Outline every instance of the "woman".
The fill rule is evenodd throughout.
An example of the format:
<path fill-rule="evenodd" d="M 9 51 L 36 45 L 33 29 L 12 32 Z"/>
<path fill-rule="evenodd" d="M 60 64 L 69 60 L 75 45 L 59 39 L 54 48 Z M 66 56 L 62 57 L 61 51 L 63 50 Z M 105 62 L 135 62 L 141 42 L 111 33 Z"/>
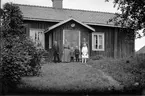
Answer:
<path fill-rule="evenodd" d="M 82 63 L 86 63 L 87 59 L 88 57 L 89 59 L 88 53 L 88 49 L 86 43 L 84 43 L 82 49 Z"/>
<path fill-rule="evenodd" d="M 70 62 L 74 62 L 74 48 L 72 46 L 70 49 Z"/>
<path fill-rule="evenodd" d="M 65 42 L 63 51 L 62 62 L 70 62 L 70 52 L 69 45 L 66 39 Z"/>

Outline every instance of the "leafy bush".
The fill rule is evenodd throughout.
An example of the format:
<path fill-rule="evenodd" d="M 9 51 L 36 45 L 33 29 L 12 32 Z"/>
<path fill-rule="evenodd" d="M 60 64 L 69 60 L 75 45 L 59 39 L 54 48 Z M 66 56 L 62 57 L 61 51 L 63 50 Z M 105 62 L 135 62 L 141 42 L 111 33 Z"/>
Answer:
<path fill-rule="evenodd" d="M 29 39 L 28 38 L 23 41 L 23 45 L 21 46 L 23 46 L 23 50 L 20 51 L 23 51 L 28 54 L 29 60 L 26 60 L 29 62 L 25 65 L 27 66 L 25 72 L 25 74 L 24 75 L 28 76 L 32 76 L 39 75 L 42 64 L 41 66 L 41 60 L 43 57 L 43 55 L 47 52 L 43 49 L 37 49 L 37 48 L 34 44 L 34 42 L 33 42 Z"/>
<path fill-rule="evenodd" d="M 38 49 L 34 46 L 34 45 L 32 41 L 25 39 L 27 40 L 22 41 L 18 39 L 13 39 L 13 43 L 12 41 L 11 45 L 7 44 L 7 41 L 4 45 L 2 51 L 2 63 L 3 61 L 2 70 L 3 74 L 4 82 L 7 82 L 8 85 L 14 84 L 11 86 L 17 85 L 17 82 L 18 84 L 21 78 L 21 76 L 28 75 L 26 76 L 31 75 L 35 76 L 33 75 L 38 75 L 41 68 L 41 59 L 43 55 L 43 53 L 46 51 Z"/>
<path fill-rule="evenodd" d="M 6 43 L 8 42 L 6 42 L 3 47 L 2 52 L 2 69 L 4 82 L 6 82 L 9 84 L 7 85 L 12 84 L 13 84 L 12 86 L 16 85 L 17 82 L 18 84 L 21 76 L 27 68 L 26 67 L 25 65 L 29 62 L 30 58 L 28 57 L 29 55 L 21 50 L 22 48 L 23 50 L 23 47 L 19 47 L 17 46 L 21 46 L 16 44 L 13 45 L 14 44 L 10 45 Z M 14 40 L 13 44 L 14 42 L 16 43 L 16 40 L 12 39 Z"/>
<path fill-rule="evenodd" d="M 89 59 L 95 60 L 99 60 L 104 59 L 104 56 L 100 55 L 95 55 L 97 56 L 93 56 Z"/>
<path fill-rule="evenodd" d="M 130 73 L 134 76 L 135 83 L 136 82 L 137 82 L 141 85 L 139 86 L 144 86 L 145 84 L 145 55 L 144 55 L 138 54 L 140 55 L 137 55 L 133 57 L 131 57 L 126 60 L 126 64 L 128 64 L 128 65 L 125 69 L 124 67 L 125 72 Z"/>
<path fill-rule="evenodd" d="M 41 67 L 41 59 L 43 55 L 44 52 L 45 54 L 45 51 L 40 49 L 37 49 L 35 45 L 31 40 L 27 38 L 23 29 L 24 28 L 23 24 L 23 20 L 21 11 L 20 11 L 19 7 L 11 3 L 6 3 L 3 8 L 4 12 L 3 17 L 2 15 L 3 21 L 3 26 L 4 30 L 2 32 L 2 43 L 1 52 L 2 67 L 1 65 L 2 71 L 2 82 L 4 87 L 9 87 L 7 88 L 16 87 L 17 85 L 20 81 L 22 76 L 29 75 L 38 75 Z"/>

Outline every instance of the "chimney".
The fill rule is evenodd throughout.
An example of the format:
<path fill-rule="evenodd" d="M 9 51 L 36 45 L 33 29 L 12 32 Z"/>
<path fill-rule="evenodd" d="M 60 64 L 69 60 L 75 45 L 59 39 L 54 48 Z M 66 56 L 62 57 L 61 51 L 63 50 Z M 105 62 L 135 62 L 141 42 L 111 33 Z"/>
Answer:
<path fill-rule="evenodd" d="M 62 8 L 63 6 L 62 7 L 63 0 L 52 0 L 53 6 L 55 8 Z"/>

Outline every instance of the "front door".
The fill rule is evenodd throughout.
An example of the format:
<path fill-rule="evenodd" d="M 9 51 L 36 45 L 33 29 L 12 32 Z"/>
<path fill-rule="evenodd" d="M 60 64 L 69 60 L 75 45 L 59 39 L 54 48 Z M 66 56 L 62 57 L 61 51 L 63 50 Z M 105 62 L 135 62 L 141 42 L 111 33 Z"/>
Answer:
<path fill-rule="evenodd" d="M 69 45 L 69 46 L 75 48 L 77 45 L 80 49 L 80 31 L 74 30 L 64 30 L 63 33 L 63 43 L 64 45 L 64 41 L 67 40 Z"/>

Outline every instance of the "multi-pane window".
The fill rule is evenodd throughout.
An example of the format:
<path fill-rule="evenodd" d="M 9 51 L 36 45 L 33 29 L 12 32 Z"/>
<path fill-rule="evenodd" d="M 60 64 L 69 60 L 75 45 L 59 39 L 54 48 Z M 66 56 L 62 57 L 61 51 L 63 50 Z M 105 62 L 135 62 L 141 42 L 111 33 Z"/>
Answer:
<path fill-rule="evenodd" d="M 35 43 L 37 47 L 41 47 L 44 48 L 44 41 L 45 43 L 44 39 L 44 35 L 43 31 L 45 30 L 41 29 L 38 29 L 30 28 L 30 37 Z"/>
<path fill-rule="evenodd" d="M 92 33 L 92 50 L 95 51 L 104 51 L 104 33 Z"/>

